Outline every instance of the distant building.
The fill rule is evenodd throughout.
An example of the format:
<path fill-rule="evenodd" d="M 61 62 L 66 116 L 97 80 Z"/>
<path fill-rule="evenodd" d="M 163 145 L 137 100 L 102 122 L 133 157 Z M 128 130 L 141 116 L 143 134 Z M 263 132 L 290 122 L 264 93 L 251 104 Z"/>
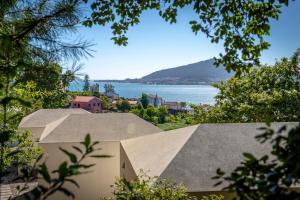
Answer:
<path fill-rule="evenodd" d="M 176 114 L 176 113 L 184 111 L 183 108 L 179 102 L 164 102 L 163 106 L 166 106 L 168 110 L 169 113 L 172 114 Z"/>
<path fill-rule="evenodd" d="M 138 103 L 138 101 L 136 100 L 128 100 L 129 105 L 132 106 L 136 106 Z"/>
<path fill-rule="evenodd" d="M 161 107 L 164 102 L 164 100 L 156 94 L 157 95 L 147 94 L 146 93 L 148 101 L 148 105 L 153 105 L 158 108 Z"/>
<path fill-rule="evenodd" d="M 74 96 L 71 103 L 71 108 L 81 108 L 85 110 L 89 111 L 93 113 L 97 113 L 102 112 L 102 104 L 100 99 L 94 96 Z"/>
<path fill-rule="evenodd" d="M 106 92 L 105 95 L 111 99 L 114 99 L 112 100 L 117 99 L 119 98 L 119 94 L 116 93 L 112 91 L 108 91 L 110 92 Z"/>

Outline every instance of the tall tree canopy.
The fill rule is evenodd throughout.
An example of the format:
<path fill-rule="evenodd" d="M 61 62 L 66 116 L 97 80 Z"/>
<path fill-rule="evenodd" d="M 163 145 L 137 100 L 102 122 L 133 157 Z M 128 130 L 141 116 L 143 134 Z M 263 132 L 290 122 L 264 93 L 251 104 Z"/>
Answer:
<path fill-rule="evenodd" d="M 18 150 L 16 151 L 10 147 L 17 142 L 15 139 L 17 134 L 16 127 L 18 124 L 15 119 L 19 116 L 24 107 L 30 106 L 30 102 L 36 104 L 38 94 L 42 96 L 45 89 L 50 90 L 54 89 L 54 92 L 60 92 L 55 84 L 59 84 L 60 80 L 61 67 L 56 63 L 62 63 L 70 59 L 75 60 L 83 56 L 89 55 L 89 43 L 85 41 L 77 40 L 72 41 L 64 37 L 66 33 L 70 34 L 76 31 L 76 27 L 80 22 L 80 6 L 83 1 L 69 0 L 57 0 L 53 1 L 35 0 L 9 0 L 0 2 L 0 103 L 0 178 L 3 174 L 4 161 L 9 160 L 9 156 L 14 155 L 14 160 L 19 155 L 20 159 L 24 154 Z M 27 85 L 28 81 L 35 83 Z M 28 147 L 33 144 L 29 142 Z M 49 84 L 51 80 L 53 83 Z"/>
<path fill-rule="evenodd" d="M 299 60 L 300 50 L 298 50 L 290 59 L 284 58 L 274 64 L 274 66 L 269 66 L 265 65 L 250 69 L 250 71 L 238 77 L 234 77 L 214 85 L 219 89 L 219 93 L 216 97 L 216 105 L 204 108 L 202 107 L 196 108 L 199 122 L 212 122 L 216 123 L 221 122 L 263 122 L 286 121 L 300 121 L 300 84 L 299 79 L 300 75 L 299 66 Z"/>

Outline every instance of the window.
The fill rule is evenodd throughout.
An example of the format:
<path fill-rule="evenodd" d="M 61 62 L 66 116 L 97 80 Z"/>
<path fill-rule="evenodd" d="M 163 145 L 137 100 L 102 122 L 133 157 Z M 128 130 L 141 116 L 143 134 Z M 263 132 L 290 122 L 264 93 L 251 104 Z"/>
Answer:
<path fill-rule="evenodd" d="M 80 108 L 80 104 L 78 102 L 78 108 Z"/>
<path fill-rule="evenodd" d="M 99 107 L 100 105 L 100 103 L 96 103 L 98 104 Z"/>
<path fill-rule="evenodd" d="M 95 102 L 93 105 L 94 106 L 96 106 Z"/>
<path fill-rule="evenodd" d="M 88 104 L 89 108 L 91 105 L 92 104 Z"/>

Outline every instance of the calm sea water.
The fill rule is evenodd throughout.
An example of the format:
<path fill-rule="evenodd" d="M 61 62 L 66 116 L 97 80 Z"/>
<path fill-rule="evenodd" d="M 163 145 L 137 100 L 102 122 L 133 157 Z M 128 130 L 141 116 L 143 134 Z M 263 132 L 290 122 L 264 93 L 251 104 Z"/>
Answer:
<path fill-rule="evenodd" d="M 194 103 L 199 104 L 199 103 L 204 104 L 214 104 L 214 96 L 218 93 L 218 89 L 215 88 L 209 85 L 156 85 L 133 83 L 123 83 L 109 82 L 115 86 L 115 90 L 121 97 L 130 98 L 137 98 L 141 97 L 142 93 L 148 93 L 160 96 L 167 101 L 173 101 Z M 69 89 L 73 91 L 81 91 L 83 87 L 82 81 L 77 83 L 72 83 Z M 104 92 L 104 84 L 108 82 L 97 82 L 100 86 L 100 92 Z M 95 82 L 91 82 L 92 85 Z"/>

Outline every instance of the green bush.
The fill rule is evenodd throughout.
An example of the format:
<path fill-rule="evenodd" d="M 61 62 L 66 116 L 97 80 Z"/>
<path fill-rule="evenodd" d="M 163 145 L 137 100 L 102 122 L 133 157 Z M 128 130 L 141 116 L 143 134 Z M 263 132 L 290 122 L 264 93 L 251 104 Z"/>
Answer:
<path fill-rule="evenodd" d="M 124 179 L 117 179 L 114 190 L 114 198 L 111 199 L 120 200 L 129 200 L 133 199 L 140 200 L 190 200 L 197 199 L 188 195 L 187 190 L 183 185 L 177 185 L 167 180 L 156 180 L 156 177 L 151 177 L 142 172 L 139 176 L 137 180 L 129 182 Z"/>
<path fill-rule="evenodd" d="M 212 195 L 204 196 L 200 199 L 202 200 L 224 200 L 224 196 L 223 195 L 219 195 L 211 194 Z"/>

